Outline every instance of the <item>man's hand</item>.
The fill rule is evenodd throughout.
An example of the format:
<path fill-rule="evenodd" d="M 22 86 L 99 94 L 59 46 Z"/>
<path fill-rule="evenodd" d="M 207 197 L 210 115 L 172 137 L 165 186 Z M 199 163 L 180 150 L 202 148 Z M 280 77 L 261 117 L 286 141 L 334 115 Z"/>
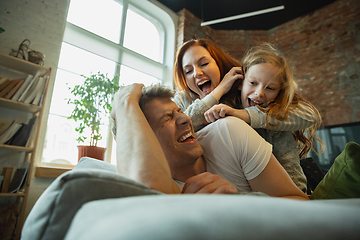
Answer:
<path fill-rule="evenodd" d="M 111 118 L 116 119 L 116 113 L 119 108 L 124 104 L 124 105 L 132 101 L 139 103 L 140 98 L 142 94 L 142 87 L 145 85 L 137 83 L 125 86 L 121 86 L 118 92 L 116 93 L 115 94 L 111 113 L 110 114 Z"/>
<path fill-rule="evenodd" d="M 199 174 L 190 178 L 186 181 L 182 191 L 182 193 L 192 193 L 213 194 L 237 194 L 238 192 L 236 188 L 218 175 L 209 173 L 210 172 L 206 172 Z"/>

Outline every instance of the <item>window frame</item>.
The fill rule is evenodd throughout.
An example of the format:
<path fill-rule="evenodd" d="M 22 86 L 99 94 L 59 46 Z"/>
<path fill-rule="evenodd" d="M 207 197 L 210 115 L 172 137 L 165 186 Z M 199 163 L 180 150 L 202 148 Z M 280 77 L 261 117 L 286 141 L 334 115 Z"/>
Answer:
<path fill-rule="evenodd" d="M 162 84 L 173 87 L 172 74 L 175 53 L 176 39 L 176 33 L 177 15 L 156 1 L 151 0 L 147 1 L 139 0 L 115 0 L 123 4 L 123 9 L 120 33 L 120 40 L 119 44 L 113 42 L 104 38 L 79 27 L 65 20 L 64 29 L 63 42 L 65 42 L 79 48 L 104 57 L 104 52 L 99 52 L 94 49 L 89 51 L 89 48 L 84 49 L 81 44 L 77 43 L 77 38 L 73 36 L 84 35 L 87 39 L 91 39 L 95 45 L 100 44 L 108 47 L 108 52 L 105 53 L 105 57 L 114 60 L 114 56 L 111 56 L 109 49 L 118 49 L 119 55 L 117 62 L 118 66 L 124 64 L 130 67 L 132 63 L 123 61 L 123 54 L 145 62 L 150 66 L 155 66 L 149 68 L 145 73 L 163 80 Z M 157 29 L 160 27 L 163 31 L 163 42 L 162 63 L 155 61 L 122 46 L 124 37 L 126 20 L 126 12 L 129 7 L 133 12 L 133 7 L 144 13 L 140 15 L 151 21 L 155 20 L 159 24 L 154 24 Z M 35 163 L 36 166 L 35 177 L 40 177 L 55 178 L 64 172 L 72 169 L 75 165 L 66 165 L 47 163 L 41 161 L 45 139 L 47 124 L 42 127 L 42 133 L 39 137 L 40 148 L 38 150 L 38 156 Z M 46 123 L 48 120 L 53 90 L 51 89 L 51 93 L 48 99 L 50 99 L 46 109 Z M 113 142 L 111 134 L 108 134 L 107 147 L 111 150 Z M 107 150 L 110 154 L 105 155 L 104 161 L 111 162 L 111 152 Z M 154 71 L 154 69 L 161 69 L 161 71 Z M 117 67 L 116 72 L 121 70 Z"/>

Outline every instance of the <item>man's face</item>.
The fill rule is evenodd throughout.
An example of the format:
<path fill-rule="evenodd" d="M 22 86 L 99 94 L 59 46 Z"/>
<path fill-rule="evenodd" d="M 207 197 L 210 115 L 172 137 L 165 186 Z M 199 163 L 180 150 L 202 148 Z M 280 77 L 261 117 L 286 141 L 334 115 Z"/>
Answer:
<path fill-rule="evenodd" d="M 151 101 L 145 105 L 144 113 L 160 144 L 165 154 L 167 160 L 170 166 L 170 168 L 185 164 L 195 163 L 199 157 L 203 154 L 203 150 L 199 144 L 195 136 L 190 118 L 182 112 L 182 110 L 172 100 L 164 98 L 158 98 Z"/>

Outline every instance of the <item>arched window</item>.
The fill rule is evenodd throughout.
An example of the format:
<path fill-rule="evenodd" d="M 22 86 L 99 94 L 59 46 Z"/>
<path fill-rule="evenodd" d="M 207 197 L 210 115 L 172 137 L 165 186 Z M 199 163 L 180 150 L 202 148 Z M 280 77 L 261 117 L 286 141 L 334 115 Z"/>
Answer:
<path fill-rule="evenodd" d="M 67 118 L 72 113 L 72 106 L 67 104 L 66 98 L 72 97 L 68 88 L 80 84 L 84 79 L 81 75 L 89 76 L 98 72 L 107 73 L 109 77 L 120 74 L 120 83 L 125 85 L 135 82 L 140 82 L 146 85 L 153 83 L 160 83 L 172 86 L 172 70 L 174 57 L 175 35 L 175 26 L 171 17 L 164 11 L 149 1 L 129 0 L 71 0 L 60 55 L 53 92 L 49 115 L 45 142 L 47 143 L 44 147 L 42 161 L 49 163 L 56 158 L 65 159 L 73 164 L 77 164 L 77 132 L 75 132 L 76 122 Z M 101 128 L 103 138 L 97 145 L 107 148 L 106 161 L 115 163 L 115 149 L 112 149 L 113 142 L 109 127 L 109 122 L 105 121 Z M 56 145 L 56 139 L 61 139 L 64 132 L 59 131 L 64 124 L 70 124 L 73 130 L 72 134 L 66 133 L 69 144 L 66 150 Z"/>

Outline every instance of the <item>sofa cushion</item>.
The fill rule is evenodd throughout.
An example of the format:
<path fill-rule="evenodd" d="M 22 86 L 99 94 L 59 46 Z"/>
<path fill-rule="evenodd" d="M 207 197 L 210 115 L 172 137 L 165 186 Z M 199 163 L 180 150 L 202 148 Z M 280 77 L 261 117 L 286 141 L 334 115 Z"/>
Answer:
<path fill-rule="evenodd" d="M 360 198 L 360 145 L 354 142 L 350 142 L 346 144 L 344 151 L 335 159 L 333 164 L 323 179 L 318 185 L 310 197 L 310 199 L 329 199 L 352 198 Z"/>
<path fill-rule="evenodd" d="M 29 214 L 23 227 L 21 239 L 37 240 L 38 239 L 63 239 L 75 214 L 84 203 L 95 200 L 111 198 L 118 198 L 131 196 L 157 194 L 161 194 L 160 192 L 154 191 L 139 183 L 118 174 L 115 167 L 109 163 L 86 157 L 80 160 L 73 170 L 63 174 L 53 181 L 51 185 L 47 188 L 37 201 Z"/>
<path fill-rule="evenodd" d="M 67 240 L 93 240 L 102 239 L 111 240 L 120 239 L 173 240 L 194 239 L 198 240 L 231 239 L 272 239 L 276 240 L 287 239 L 322 239 L 326 240 L 337 239 L 360 239 L 360 199 L 340 200 L 324 200 L 304 201 L 262 196 L 240 195 L 185 195 L 171 195 L 143 196 L 95 201 L 86 204 L 79 210 L 74 219 L 65 238 Z"/>

